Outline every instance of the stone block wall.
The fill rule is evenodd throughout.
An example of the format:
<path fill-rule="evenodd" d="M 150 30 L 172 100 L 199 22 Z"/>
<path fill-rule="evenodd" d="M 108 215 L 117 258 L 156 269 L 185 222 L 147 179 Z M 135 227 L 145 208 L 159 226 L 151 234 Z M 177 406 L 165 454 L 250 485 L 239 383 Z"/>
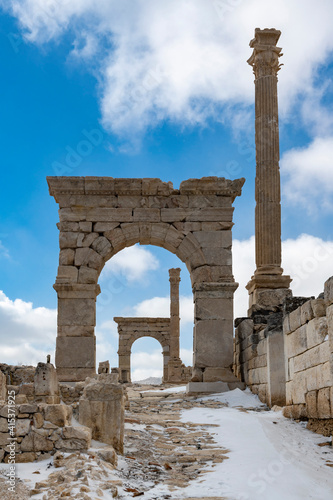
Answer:
<path fill-rule="evenodd" d="M 86 427 L 73 427 L 70 425 L 72 416 L 72 410 L 70 406 L 59 404 L 32 403 L 34 404 L 23 404 L 15 406 L 15 428 L 12 432 L 8 426 L 8 405 L 0 405 L 0 462 L 9 462 L 15 451 L 15 463 L 31 462 L 48 454 L 53 454 L 57 451 L 71 452 L 75 450 L 85 451 L 90 447 L 91 441 L 91 430 Z M 13 436 L 15 439 L 14 444 L 11 444 Z"/>
<path fill-rule="evenodd" d="M 300 307 L 285 316 L 283 326 L 285 341 L 286 363 L 286 406 L 284 410 L 285 416 L 295 418 L 320 419 L 333 419 L 333 305 L 324 299 L 308 300 Z"/>
<path fill-rule="evenodd" d="M 267 396 L 267 386 L 268 382 L 267 367 L 267 340 L 264 336 L 263 329 L 259 330 L 254 324 L 253 319 L 249 318 L 239 318 L 236 322 L 234 361 L 234 374 L 249 387 L 254 394 L 257 394 L 262 402 L 268 403 Z"/>

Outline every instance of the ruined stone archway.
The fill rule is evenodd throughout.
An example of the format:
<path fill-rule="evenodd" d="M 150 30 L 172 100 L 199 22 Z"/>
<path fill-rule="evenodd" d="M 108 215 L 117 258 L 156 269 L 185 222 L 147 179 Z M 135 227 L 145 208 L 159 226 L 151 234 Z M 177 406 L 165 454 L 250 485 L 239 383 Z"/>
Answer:
<path fill-rule="evenodd" d="M 237 287 L 232 274 L 231 235 L 233 209 L 232 204 L 236 196 L 240 195 L 244 179 L 231 181 L 223 178 L 211 177 L 182 181 L 179 190 L 173 188 L 172 183 L 165 183 L 158 179 L 115 179 L 108 177 L 47 177 L 50 193 L 59 204 L 60 252 L 58 274 L 54 287 L 58 295 L 58 331 L 56 351 L 56 363 L 59 380 L 81 380 L 95 373 L 95 349 L 96 297 L 100 291 L 98 277 L 106 261 L 122 249 L 137 243 L 161 246 L 175 254 L 185 263 L 190 273 L 195 307 L 194 328 L 194 379 L 200 381 L 227 380 L 233 356 L 233 294 Z"/>
<path fill-rule="evenodd" d="M 151 337 L 158 341 L 162 348 L 163 360 L 163 382 L 168 382 L 168 365 L 170 354 L 170 318 L 145 318 L 115 317 L 114 320 L 118 325 L 119 339 L 119 348 L 118 352 L 119 358 L 119 374 L 121 383 L 131 382 L 131 353 L 134 342 L 145 337 Z"/>

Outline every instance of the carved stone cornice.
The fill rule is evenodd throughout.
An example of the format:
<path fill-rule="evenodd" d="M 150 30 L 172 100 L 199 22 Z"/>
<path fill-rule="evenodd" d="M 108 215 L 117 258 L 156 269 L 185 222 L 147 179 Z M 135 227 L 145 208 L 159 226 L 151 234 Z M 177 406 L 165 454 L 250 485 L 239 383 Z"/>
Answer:
<path fill-rule="evenodd" d="M 270 29 L 262 29 L 256 28 L 255 33 L 255 38 L 251 40 L 250 47 L 253 48 L 253 52 L 247 63 L 253 67 L 253 71 L 256 79 L 267 76 L 276 76 L 282 65 L 279 63 L 279 59 L 282 55 L 282 48 L 276 47 L 278 41 L 281 34 L 280 30 Z"/>

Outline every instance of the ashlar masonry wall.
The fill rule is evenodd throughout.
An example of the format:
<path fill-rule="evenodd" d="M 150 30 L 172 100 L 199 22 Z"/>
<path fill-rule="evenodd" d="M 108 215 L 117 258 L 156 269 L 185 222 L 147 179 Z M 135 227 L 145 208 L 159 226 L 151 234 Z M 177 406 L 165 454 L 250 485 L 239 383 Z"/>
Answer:
<path fill-rule="evenodd" d="M 251 318 L 240 318 L 236 320 L 235 346 L 234 357 L 234 374 L 249 387 L 253 393 L 258 395 L 261 401 L 271 406 L 285 404 L 285 385 L 283 332 L 281 328 L 275 324 L 277 317 L 273 317 L 267 325 L 269 316 L 265 315 L 255 315 Z"/>
<path fill-rule="evenodd" d="M 283 329 L 285 338 L 286 374 L 286 407 L 284 411 L 285 416 L 294 418 L 323 419 L 333 419 L 333 305 L 322 299 L 308 301 L 285 317 L 283 324 Z"/>
<path fill-rule="evenodd" d="M 240 380 L 244 381 L 261 400 L 270 406 L 276 405 L 285 406 L 283 412 L 286 417 L 309 420 L 308 427 L 330 436 L 333 430 L 333 276 L 325 284 L 324 298 L 313 299 L 291 298 L 278 312 L 258 311 L 249 318 L 238 318 L 235 323 L 236 327 L 234 357 L 234 373 Z"/>

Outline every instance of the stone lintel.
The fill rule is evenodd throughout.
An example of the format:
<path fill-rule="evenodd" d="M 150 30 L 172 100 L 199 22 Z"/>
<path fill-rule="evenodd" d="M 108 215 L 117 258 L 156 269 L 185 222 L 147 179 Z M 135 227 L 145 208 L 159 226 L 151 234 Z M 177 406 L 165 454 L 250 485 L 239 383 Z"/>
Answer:
<path fill-rule="evenodd" d="M 63 284 L 55 283 L 53 286 L 57 293 L 59 298 L 63 299 L 68 298 L 74 299 L 89 298 L 96 298 L 100 294 L 101 290 L 99 285 L 93 284 Z"/>
<path fill-rule="evenodd" d="M 146 323 L 151 324 L 159 324 L 166 325 L 170 323 L 170 318 L 166 318 L 144 317 L 114 317 L 113 319 L 118 325 L 122 325 L 122 324 L 126 325 L 133 324 L 142 324 Z"/>

